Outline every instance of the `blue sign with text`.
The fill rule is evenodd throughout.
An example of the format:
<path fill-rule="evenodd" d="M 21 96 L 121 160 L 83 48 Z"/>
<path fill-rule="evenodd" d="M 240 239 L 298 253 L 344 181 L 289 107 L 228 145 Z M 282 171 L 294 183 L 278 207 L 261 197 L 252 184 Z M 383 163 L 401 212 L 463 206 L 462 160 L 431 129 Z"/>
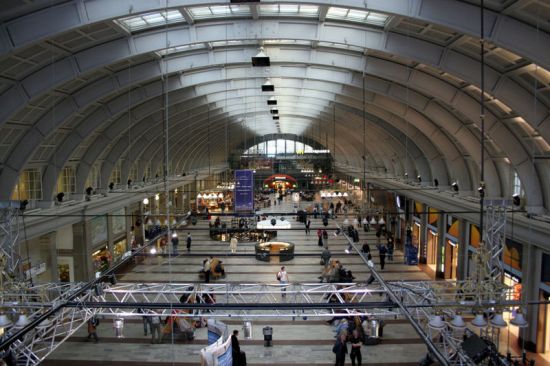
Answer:
<path fill-rule="evenodd" d="M 235 211 L 242 212 L 254 212 L 254 174 L 252 170 L 235 170 L 235 181 L 234 198 L 235 206 L 234 204 Z"/>

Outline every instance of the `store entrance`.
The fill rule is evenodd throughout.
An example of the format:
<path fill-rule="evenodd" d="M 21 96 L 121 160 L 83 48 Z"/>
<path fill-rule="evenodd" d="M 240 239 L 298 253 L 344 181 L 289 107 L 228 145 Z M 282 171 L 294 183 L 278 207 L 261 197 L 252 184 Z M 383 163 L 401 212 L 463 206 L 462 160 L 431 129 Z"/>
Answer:
<path fill-rule="evenodd" d="M 446 240 L 445 248 L 444 273 L 444 279 L 456 279 L 458 259 L 458 243 L 454 242 L 450 240 Z"/>

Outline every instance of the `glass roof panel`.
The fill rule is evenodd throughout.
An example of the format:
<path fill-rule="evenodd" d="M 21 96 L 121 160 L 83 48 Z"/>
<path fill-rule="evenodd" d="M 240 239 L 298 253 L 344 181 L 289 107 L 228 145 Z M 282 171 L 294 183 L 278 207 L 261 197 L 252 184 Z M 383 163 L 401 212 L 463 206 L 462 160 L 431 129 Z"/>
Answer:
<path fill-rule="evenodd" d="M 212 17 L 221 17 L 244 16 L 251 16 L 251 11 L 249 5 L 215 5 L 211 6 L 205 6 L 193 7 L 187 8 L 194 19 L 202 19 Z"/>
<path fill-rule="evenodd" d="M 185 20 L 181 13 L 177 10 L 171 10 L 167 11 L 150 13 L 146 13 L 130 17 L 120 18 L 114 21 L 126 29 L 130 32 L 138 31 L 144 29 L 156 27 L 168 24 L 179 23 L 185 23 Z"/>
<path fill-rule="evenodd" d="M 157 53 L 161 56 L 165 56 L 171 54 L 188 51 L 190 50 L 197 49 L 205 48 L 206 47 L 204 43 L 194 43 L 196 44 L 191 44 L 174 47 L 163 49 L 158 51 Z"/>
<path fill-rule="evenodd" d="M 390 16 L 384 14 L 361 10 L 352 9 L 337 7 L 330 7 L 327 13 L 327 19 L 337 19 L 354 22 L 359 22 L 377 26 L 384 26 Z"/>
<path fill-rule="evenodd" d="M 298 16 L 317 17 L 319 13 L 319 6 L 312 5 L 292 4 L 263 4 L 259 6 L 259 11 L 261 16 Z"/>

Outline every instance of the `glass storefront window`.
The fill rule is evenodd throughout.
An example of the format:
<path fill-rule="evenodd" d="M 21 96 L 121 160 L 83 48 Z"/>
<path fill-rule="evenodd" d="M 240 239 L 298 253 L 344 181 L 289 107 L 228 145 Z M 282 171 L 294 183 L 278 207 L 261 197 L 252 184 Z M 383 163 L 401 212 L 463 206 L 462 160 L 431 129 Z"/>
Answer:
<path fill-rule="evenodd" d="M 109 268 L 112 262 L 112 256 L 109 250 L 107 244 L 106 246 L 101 247 L 92 253 L 92 258 L 95 272 L 103 273 Z"/>
<path fill-rule="evenodd" d="M 113 248 L 113 260 L 116 262 L 122 257 L 127 250 L 127 241 L 125 238 L 114 243 Z"/>

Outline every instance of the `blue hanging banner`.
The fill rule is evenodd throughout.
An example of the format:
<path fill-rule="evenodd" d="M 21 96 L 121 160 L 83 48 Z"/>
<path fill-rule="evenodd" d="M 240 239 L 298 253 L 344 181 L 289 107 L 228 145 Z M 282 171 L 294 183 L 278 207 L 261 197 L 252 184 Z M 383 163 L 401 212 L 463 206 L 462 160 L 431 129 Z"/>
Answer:
<path fill-rule="evenodd" d="M 254 174 L 252 170 L 236 170 L 235 173 L 234 205 L 235 212 L 254 212 Z"/>

